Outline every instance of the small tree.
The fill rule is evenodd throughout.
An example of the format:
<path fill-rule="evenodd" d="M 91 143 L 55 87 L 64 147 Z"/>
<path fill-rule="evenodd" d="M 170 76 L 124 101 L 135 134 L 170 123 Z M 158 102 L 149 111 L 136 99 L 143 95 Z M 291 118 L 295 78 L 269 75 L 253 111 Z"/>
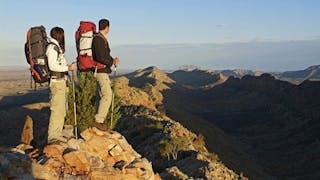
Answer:
<path fill-rule="evenodd" d="M 96 108 L 97 94 L 96 95 L 97 87 L 97 83 L 94 77 L 92 72 L 79 72 L 77 75 L 77 82 L 75 86 L 76 103 L 77 117 L 77 122 L 78 126 L 81 131 L 89 128 L 94 120 L 96 112 Z M 110 123 L 111 115 L 111 107 L 106 121 L 105 122 L 110 128 L 114 128 L 118 120 L 121 116 L 120 111 L 119 112 L 121 106 L 120 103 L 120 97 L 116 95 L 117 88 L 113 82 L 113 87 L 115 95 L 114 103 L 113 118 L 112 127 L 110 127 L 111 121 Z M 67 113 L 66 124 L 74 125 L 74 113 L 73 104 L 74 100 L 73 93 L 72 82 L 69 82 L 68 105 L 68 109 Z"/>
<path fill-rule="evenodd" d="M 82 130 L 86 129 L 86 128 L 90 127 L 91 123 L 93 122 L 96 111 L 95 109 L 96 91 L 96 80 L 93 76 L 92 72 L 82 72 L 77 74 L 78 79 L 76 84 L 75 87 L 76 93 L 75 91 L 76 99 L 77 121 L 78 127 Z M 72 81 L 69 86 L 68 105 L 67 118 L 66 123 L 69 124 L 74 124 L 74 113 L 73 104 L 74 100 L 73 98 L 73 94 Z"/>
<path fill-rule="evenodd" d="M 164 157 L 167 157 L 167 160 L 170 160 L 170 156 L 172 151 L 173 151 L 173 147 L 171 143 L 167 140 L 163 140 L 165 141 L 161 141 L 160 144 L 161 148 L 160 146 L 160 155 Z"/>
<path fill-rule="evenodd" d="M 187 137 L 172 137 L 168 140 L 165 140 L 160 142 L 160 155 L 162 156 L 166 156 L 169 161 L 171 156 L 173 160 L 177 160 L 178 158 L 178 153 L 182 150 L 186 149 L 188 145 L 189 141 Z"/>

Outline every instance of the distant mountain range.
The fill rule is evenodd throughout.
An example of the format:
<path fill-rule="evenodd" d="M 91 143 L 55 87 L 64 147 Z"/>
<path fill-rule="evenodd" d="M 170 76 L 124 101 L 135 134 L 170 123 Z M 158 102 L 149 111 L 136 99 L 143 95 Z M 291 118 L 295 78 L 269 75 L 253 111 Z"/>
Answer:
<path fill-rule="evenodd" d="M 224 70 L 201 70 L 199 67 L 195 66 L 183 66 L 178 70 L 188 72 L 197 70 L 210 72 L 214 74 L 220 73 L 227 77 L 233 76 L 234 77 L 240 78 L 246 75 L 259 76 L 263 74 L 263 73 L 267 73 L 271 74 L 277 78 L 295 83 L 295 84 L 300 83 L 304 80 L 308 79 L 311 80 L 320 80 L 320 65 L 315 65 L 307 68 L 303 70 L 292 71 L 276 72 L 268 72 L 252 70 L 241 69 L 237 69 L 229 70 L 230 69 Z"/>
<path fill-rule="evenodd" d="M 220 73 L 224 76 L 228 77 L 232 76 L 235 77 L 240 78 L 246 75 L 260 76 L 260 75 L 264 73 L 268 73 L 271 74 L 279 79 L 286 80 L 295 83 L 300 83 L 304 80 L 308 79 L 312 80 L 316 80 L 320 79 L 320 65 L 314 65 L 307 68 L 303 70 L 290 71 L 278 72 L 267 72 L 255 70 L 240 69 L 236 69 L 214 70 L 202 70 L 200 67 L 192 65 L 183 65 L 176 71 L 164 71 L 168 73 L 175 72 L 176 75 L 179 72 L 201 71 L 205 71 L 210 74 L 216 74 Z M 28 71 L 28 67 L 24 66 L 0 66 L 0 71 L 10 71 L 14 70 L 21 71 Z M 127 73 L 134 72 L 134 70 L 127 69 L 123 69 L 119 68 L 117 72 L 117 76 L 122 75 Z"/>
<path fill-rule="evenodd" d="M 320 79 L 320 65 L 313 65 L 315 66 L 311 66 L 306 69 L 302 70 L 294 71 L 287 71 L 280 74 L 280 77 L 285 78 L 292 78 L 309 79 Z"/>

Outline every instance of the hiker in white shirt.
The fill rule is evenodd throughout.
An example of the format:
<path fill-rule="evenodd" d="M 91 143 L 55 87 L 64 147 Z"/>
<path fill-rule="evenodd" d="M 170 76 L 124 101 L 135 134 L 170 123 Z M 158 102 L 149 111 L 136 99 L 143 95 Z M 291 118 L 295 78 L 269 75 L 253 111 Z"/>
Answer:
<path fill-rule="evenodd" d="M 47 47 L 46 54 L 48 62 L 50 73 L 50 91 L 51 95 L 50 104 L 50 111 L 51 111 L 50 115 L 48 131 L 48 144 L 63 142 L 66 142 L 66 139 L 62 137 L 62 131 L 66 114 L 66 98 L 67 88 L 66 84 L 67 76 L 68 71 L 72 71 L 76 69 L 76 64 L 74 63 L 68 65 L 64 55 L 65 50 L 64 31 L 61 27 L 57 27 L 52 28 L 50 33 L 51 39 L 49 44 Z"/>

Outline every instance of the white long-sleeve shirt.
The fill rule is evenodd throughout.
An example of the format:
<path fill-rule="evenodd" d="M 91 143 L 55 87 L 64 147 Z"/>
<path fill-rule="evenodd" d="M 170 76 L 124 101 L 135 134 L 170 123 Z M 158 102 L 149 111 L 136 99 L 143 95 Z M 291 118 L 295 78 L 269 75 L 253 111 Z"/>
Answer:
<path fill-rule="evenodd" d="M 48 62 L 48 64 L 50 71 L 61 72 L 67 72 L 68 70 L 68 66 L 67 61 L 65 58 L 65 56 L 60 47 L 58 41 L 51 37 L 50 42 L 55 44 L 55 45 L 51 44 L 48 45 L 46 50 L 46 54 Z M 61 52 L 59 53 L 55 50 L 55 46 L 56 44 L 59 50 Z"/>

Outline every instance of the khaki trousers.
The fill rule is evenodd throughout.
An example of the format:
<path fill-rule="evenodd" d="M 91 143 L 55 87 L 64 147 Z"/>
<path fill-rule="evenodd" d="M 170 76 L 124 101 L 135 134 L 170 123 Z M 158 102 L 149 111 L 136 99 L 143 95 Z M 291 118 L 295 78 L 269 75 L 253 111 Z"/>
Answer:
<path fill-rule="evenodd" d="M 98 104 L 97 113 L 95 116 L 95 121 L 99 123 L 104 123 L 105 120 L 108 114 L 112 99 L 112 94 L 111 83 L 109 77 L 110 76 L 106 73 L 97 73 L 96 76 L 98 86 L 97 90 L 100 97 L 99 103 Z"/>
<path fill-rule="evenodd" d="M 48 142 L 52 141 L 54 139 L 60 139 L 62 136 L 62 131 L 66 114 L 66 97 L 67 93 L 66 80 L 52 80 L 50 83 L 51 98 L 50 103 L 50 108 L 51 112 L 49 121 L 48 136 Z"/>

